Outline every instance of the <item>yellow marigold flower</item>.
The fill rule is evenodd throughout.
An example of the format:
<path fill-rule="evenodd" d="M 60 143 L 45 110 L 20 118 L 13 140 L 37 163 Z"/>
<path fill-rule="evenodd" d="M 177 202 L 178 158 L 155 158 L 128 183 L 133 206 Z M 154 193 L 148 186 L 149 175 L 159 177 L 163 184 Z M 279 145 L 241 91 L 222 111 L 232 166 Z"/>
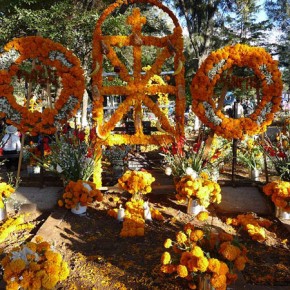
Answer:
<path fill-rule="evenodd" d="M 161 263 L 164 265 L 166 265 L 170 263 L 171 261 L 171 256 L 169 252 L 164 252 L 161 257 Z"/>
<path fill-rule="evenodd" d="M 178 265 L 176 269 L 178 275 L 182 278 L 184 278 L 188 276 L 188 271 L 186 266 L 182 265 Z"/>
<path fill-rule="evenodd" d="M 210 214 L 206 211 L 203 211 L 201 212 L 196 216 L 199 221 L 204 221 L 208 219 L 209 215 Z"/>
<path fill-rule="evenodd" d="M 59 279 L 60 281 L 64 280 L 69 276 L 70 270 L 68 265 L 67 262 L 63 261 L 61 264 L 60 270 L 59 273 Z"/>
<path fill-rule="evenodd" d="M 44 275 L 44 276 L 41 281 L 42 282 L 42 286 L 45 288 L 49 289 L 53 289 L 55 287 L 59 280 L 57 275 L 53 275 L 49 274 L 51 275 Z"/>
<path fill-rule="evenodd" d="M 180 244 L 182 244 L 186 242 L 187 241 L 187 237 L 185 233 L 181 231 L 179 231 L 176 236 L 176 241 Z"/>
<path fill-rule="evenodd" d="M 166 248 L 170 248 L 172 245 L 172 240 L 168 238 L 168 240 L 167 238 L 164 244 L 165 249 Z"/>
<path fill-rule="evenodd" d="M 203 256 L 199 258 L 198 259 L 197 264 L 199 271 L 204 272 L 207 270 L 209 263 L 207 258 Z"/>
<path fill-rule="evenodd" d="M 220 267 L 220 261 L 218 259 L 214 258 L 210 258 L 209 261 L 208 269 L 212 272 L 217 273 L 219 273 Z"/>
<path fill-rule="evenodd" d="M 204 256 L 203 250 L 198 246 L 194 246 L 192 250 L 191 249 L 191 254 L 194 256 L 199 258 L 200 257 Z"/>

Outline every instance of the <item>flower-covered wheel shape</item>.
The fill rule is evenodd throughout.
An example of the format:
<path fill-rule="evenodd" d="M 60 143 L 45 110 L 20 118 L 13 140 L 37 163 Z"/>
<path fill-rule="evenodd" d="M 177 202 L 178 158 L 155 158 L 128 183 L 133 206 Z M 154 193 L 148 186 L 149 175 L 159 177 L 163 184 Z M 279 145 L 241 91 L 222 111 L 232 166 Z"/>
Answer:
<path fill-rule="evenodd" d="M 85 86 L 83 69 L 81 67 L 79 59 L 70 51 L 60 44 L 38 36 L 28 36 L 30 37 L 17 38 L 10 42 L 4 47 L 5 52 L 0 55 L 0 105 L 1 117 L 5 116 L 8 121 L 16 126 L 20 131 L 35 134 L 40 133 L 51 134 L 55 132 L 57 126 L 71 117 L 77 110 L 82 99 Z M 56 78 L 60 80 L 60 92 L 51 106 L 45 107 L 41 111 L 33 110 L 29 110 L 29 106 L 19 104 L 16 100 L 14 93 L 13 81 L 19 74 L 21 67 L 25 61 L 32 61 L 47 67 L 56 73 Z"/>
<path fill-rule="evenodd" d="M 216 134 L 228 139 L 243 139 L 244 134 L 253 135 L 261 133 L 265 131 L 267 126 L 270 125 L 274 117 L 274 113 L 278 111 L 281 102 L 282 86 L 281 74 L 277 65 L 277 61 L 273 60 L 270 54 L 266 52 L 263 48 L 238 44 L 234 46 L 228 46 L 218 50 L 210 54 L 201 66 L 192 81 L 191 88 L 192 100 L 192 108 L 194 112 L 201 120 L 204 124 L 214 130 Z M 229 118 L 222 113 L 213 100 L 214 89 L 221 77 L 222 73 L 233 68 L 235 66 L 242 68 L 250 68 L 255 75 L 262 91 L 261 99 L 259 100 L 255 110 L 250 116 L 237 119 Z"/>

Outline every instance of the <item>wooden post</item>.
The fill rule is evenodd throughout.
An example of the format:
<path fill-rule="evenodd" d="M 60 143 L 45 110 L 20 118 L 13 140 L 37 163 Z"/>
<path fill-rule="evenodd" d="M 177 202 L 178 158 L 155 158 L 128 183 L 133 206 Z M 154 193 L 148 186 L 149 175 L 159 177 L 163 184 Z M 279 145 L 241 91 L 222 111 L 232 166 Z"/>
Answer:
<path fill-rule="evenodd" d="M 232 186 L 235 186 L 235 175 L 237 160 L 237 144 L 238 140 L 237 139 L 233 139 L 232 150 L 233 155 L 232 164 Z M 238 107 L 238 103 L 236 100 L 234 103 L 234 107 L 233 111 L 234 115 L 233 118 L 236 119 L 237 117 Z"/>

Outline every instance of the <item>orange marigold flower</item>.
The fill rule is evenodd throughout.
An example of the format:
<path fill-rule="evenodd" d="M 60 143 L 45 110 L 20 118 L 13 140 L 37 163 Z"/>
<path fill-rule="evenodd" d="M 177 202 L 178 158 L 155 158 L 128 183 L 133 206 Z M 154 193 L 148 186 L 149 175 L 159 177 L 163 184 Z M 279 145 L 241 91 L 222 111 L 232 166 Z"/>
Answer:
<path fill-rule="evenodd" d="M 219 273 L 220 269 L 220 261 L 218 259 L 214 258 L 210 258 L 209 261 L 208 269 L 212 272 L 217 273 Z"/>
<path fill-rule="evenodd" d="M 182 278 L 184 278 L 188 276 L 188 271 L 186 266 L 182 265 L 178 265 L 176 269 L 178 275 Z"/>

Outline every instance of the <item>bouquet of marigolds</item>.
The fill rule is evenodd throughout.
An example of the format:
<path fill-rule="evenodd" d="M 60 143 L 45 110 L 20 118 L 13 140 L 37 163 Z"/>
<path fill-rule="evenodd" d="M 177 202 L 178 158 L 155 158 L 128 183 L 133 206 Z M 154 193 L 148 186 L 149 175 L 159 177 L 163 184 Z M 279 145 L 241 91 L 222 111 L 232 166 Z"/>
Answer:
<path fill-rule="evenodd" d="M 97 189 L 95 184 L 92 182 L 80 180 L 76 181 L 70 181 L 65 188 L 65 192 L 63 193 L 62 197 L 63 198 L 58 201 L 58 205 L 62 207 L 63 206 L 64 206 L 68 209 L 75 208 L 78 204 L 78 203 L 82 206 L 86 206 L 91 203 L 95 201 L 102 201 L 103 196 L 100 190 Z"/>
<path fill-rule="evenodd" d="M 169 239 L 165 241 L 164 246 L 168 251 L 163 252 L 161 259 L 161 271 L 168 274 L 175 273 L 180 277 L 184 278 L 188 281 L 190 289 L 197 289 L 200 278 L 209 279 L 211 285 L 217 290 L 226 290 L 226 287 L 237 279 L 237 275 L 236 271 L 242 271 L 248 259 L 246 255 L 247 251 L 245 247 L 239 242 L 237 238 L 225 232 L 216 232 L 199 229 L 191 224 L 186 224 L 183 231 L 179 231 L 176 235 L 176 241 Z M 168 249 L 173 249 L 170 253 Z"/>
<path fill-rule="evenodd" d="M 8 184 L 5 182 L 1 182 L 0 185 L 0 208 L 4 208 L 4 204 L 5 200 L 11 196 L 11 194 L 15 192 L 15 188 L 14 188 L 9 184 Z"/>
<path fill-rule="evenodd" d="M 6 290 L 22 289 L 26 290 L 27 289 L 54 289 L 58 282 L 66 279 L 69 274 L 69 268 L 67 262 L 63 261 L 61 254 L 55 251 L 55 250 L 47 241 L 43 241 L 41 237 L 36 237 L 36 242 L 28 242 L 21 246 L 14 249 L 2 259 L 1 264 L 4 270 L 3 278 L 6 283 Z"/>
<path fill-rule="evenodd" d="M 136 195 L 141 194 L 146 194 L 151 192 L 152 190 L 151 184 L 155 181 L 155 179 L 152 175 L 152 174 L 144 170 L 140 171 L 135 171 L 127 170 L 122 177 L 118 179 L 118 183 L 121 189 L 122 189 L 128 192 L 134 196 L 132 197 L 136 197 Z"/>
<path fill-rule="evenodd" d="M 271 199 L 276 206 L 282 209 L 287 212 L 290 212 L 290 182 L 286 181 L 277 180 L 267 184 L 263 187 L 263 191 L 267 196 L 271 196 Z"/>
<path fill-rule="evenodd" d="M 212 203 L 221 203 L 221 189 L 218 183 L 214 182 L 209 179 L 207 174 L 202 174 L 198 178 L 194 178 L 189 175 L 182 177 L 180 181 L 176 185 L 176 192 L 177 190 L 176 198 L 181 201 L 186 200 L 191 198 L 193 199 L 197 199 L 200 205 L 204 206 L 206 208 Z"/>

